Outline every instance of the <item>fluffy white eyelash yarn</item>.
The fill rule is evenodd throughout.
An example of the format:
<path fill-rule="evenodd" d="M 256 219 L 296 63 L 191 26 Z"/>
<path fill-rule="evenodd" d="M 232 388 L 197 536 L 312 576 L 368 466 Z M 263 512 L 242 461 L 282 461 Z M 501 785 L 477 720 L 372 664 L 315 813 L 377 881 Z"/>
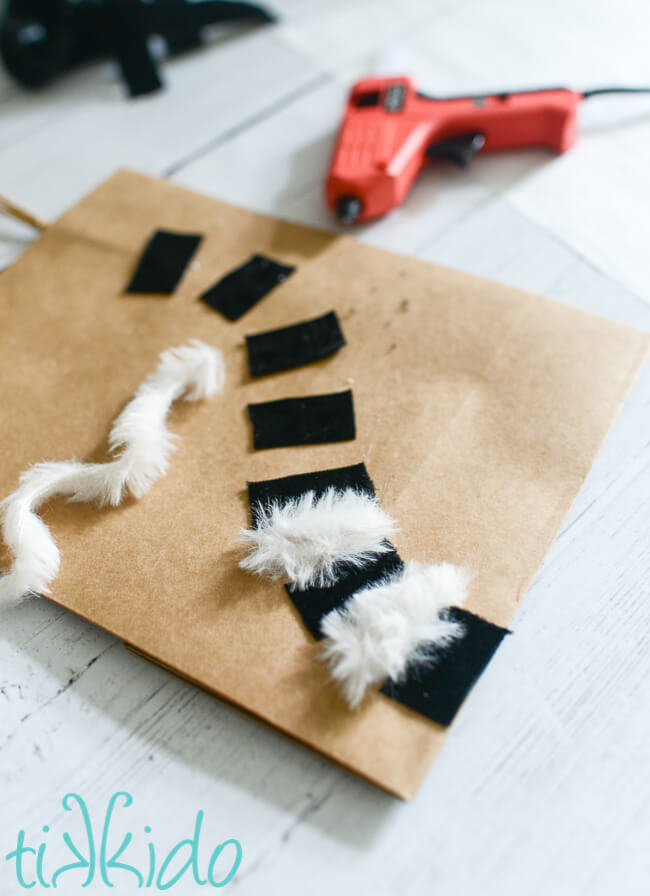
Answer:
<path fill-rule="evenodd" d="M 214 394 L 223 388 L 226 373 L 221 351 L 193 339 L 189 344 L 164 351 L 154 372 L 141 383 L 133 398 L 115 420 L 109 438 L 110 451 L 117 454 L 114 460 L 102 464 L 73 461 L 38 463 L 21 474 L 19 488 L 0 504 L 3 538 L 14 556 L 11 570 L 0 578 L 0 602 L 15 602 L 25 595 L 46 593 L 59 568 L 60 555 L 49 529 L 34 512 L 44 502 L 57 495 L 66 496 L 70 502 L 96 502 L 100 505 L 118 505 L 127 491 L 138 499 L 148 492 L 157 478 L 166 472 L 176 437 L 165 427 L 166 417 L 173 402 L 183 396 L 187 401 L 195 401 Z"/>
<path fill-rule="evenodd" d="M 339 683 L 350 707 L 355 708 L 360 704 L 368 690 L 388 678 L 395 680 L 402 678 L 411 664 L 431 660 L 431 648 L 443 648 L 463 634 L 463 626 L 441 617 L 440 611 L 452 605 L 462 605 L 466 597 L 469 576 L 465 571 L 448 563 L 425 567 L 417 562 L 408 563 L 403 572 L 376 585 L 362 589 L 352 596 L 343 608 L 331 611 L 322 621 L 321 628 L 324 635 L 323 655 L 329 666 L 332 678 Z"/>
<path fill-rule="evenodd" d="M 386 541 L 396 530 L 396 524 L 381 508 L 375 498 L 360 492 L 330 488 L 317 499 L 312 490 L 293 500 L 281 504 L 276 502 L 261 508 L 257 526 L 251 529 L 242 530 L 242 537 L 249 550 L 248 556 L 240 561 L 240 567 L 249 572 L 275 580 L 286 579 L 301 590 L 314 585 L 323 587 L 333 583 L 337 564 L 343 562 L 356 566 L 361 566 L 392 548 Z"/>

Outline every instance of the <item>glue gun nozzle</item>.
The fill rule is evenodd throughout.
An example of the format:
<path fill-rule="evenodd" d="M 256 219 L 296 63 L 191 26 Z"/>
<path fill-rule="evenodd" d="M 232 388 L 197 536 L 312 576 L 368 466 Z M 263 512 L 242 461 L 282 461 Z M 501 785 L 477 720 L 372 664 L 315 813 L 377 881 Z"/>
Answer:
<path fill-rule="evenodd" d="M 343 224 L 350 225 L 355 223 L 362 209 L 362 203 L 358 198 L 352 195 L 347 195 L 340 198 L 336 204 L 336 214 L 339 221 Z"/>

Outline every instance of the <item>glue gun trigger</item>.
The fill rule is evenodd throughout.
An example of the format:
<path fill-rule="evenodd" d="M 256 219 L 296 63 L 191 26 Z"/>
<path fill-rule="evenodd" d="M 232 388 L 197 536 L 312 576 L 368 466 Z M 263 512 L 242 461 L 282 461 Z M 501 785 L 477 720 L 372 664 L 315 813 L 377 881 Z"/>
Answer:
<path fill-rule="evenodd" d="M 480 132 L 470 132 L 441 140 L 429 145 L 426 152 L 428 158 L 434 161 L 452 161 L 464 168 L 468 166 L 473 157 L 481 150 L 485 143 L 485 135 Z"/>

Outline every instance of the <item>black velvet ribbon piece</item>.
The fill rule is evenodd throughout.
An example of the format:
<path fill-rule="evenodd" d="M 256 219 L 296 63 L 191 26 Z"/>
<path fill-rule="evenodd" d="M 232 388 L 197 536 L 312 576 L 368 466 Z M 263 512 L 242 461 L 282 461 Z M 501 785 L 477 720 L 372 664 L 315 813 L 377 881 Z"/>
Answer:
<path fill-rule="evenodd" d="M 445 649 L 440 656 L 437 649 L 429 663 L 425 660 L 409 668 L 406 678 L 400 682 L 389 681 L 381 688 L 382 693 L 445 726 L 450 725 L 467 695 L 486 667 L 505 636 L 511 632 L 461 608 L 452 607 L 445 613 L 448 618 L 463 625 L 465 633 Z"/>
<path fill-rule="evenodd" d="M 254 526 L 258 526 L 260 507 L 272 503 L 282 503 L 298 498 L 308 491 L 313 491 L 316 498 L 320 497 L 330 488 L 341 490 L 351 489 L 371 496 L 375 495 L 374 485 L 363 463 L 325 470 L 292 475 L 274 479 L 247 483 L 250 507 Z"/>
<path fill-rule="evenodd" d="M 135 272 L 124 292 L 129 293 L 162 294 L 171 294 L 176 288 L 202 239 L 202 235 L 156 230 L 149 240 L 141 256 Z"/>
<path fill-rule="evenodd" d="M 248 405 L 248 411 L 253 427 L 254 449 L 259 450 L 271 448 L 338 442 L 355 439 L 356 431 L 352 393 L 349 389 L 343 392 L 283 399 Z"/>
<path fill-rule="evenodd" d="M 246 337 L 250 374 L 254 377 L 275 373 L 308 364 L 325 358 L 333 354 L 346 344 L 336 312 L 332 311 L 317 318 L 290 326 L 260 333 Z"/>
<path fill-rule="evenodd" d="M 296 269 L 292 266 L 283 264 L 260 254 L 255 254 L 245 263 L 224 276 L 200 296 L 201 300 L 233 322 L 237 320 L 253 307 L 275 287 L 282 283 Z"/>

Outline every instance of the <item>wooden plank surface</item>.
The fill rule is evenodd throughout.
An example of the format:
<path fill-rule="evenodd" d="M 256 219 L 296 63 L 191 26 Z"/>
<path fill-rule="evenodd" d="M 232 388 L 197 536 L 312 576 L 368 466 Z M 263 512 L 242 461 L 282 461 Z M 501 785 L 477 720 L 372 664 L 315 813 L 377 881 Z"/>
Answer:
<path fill-rule="evenodd" d="M 49 842 L 46 869 L 67 861 L 59 836 L 76 825 L 60 805 L 69 790 L 82 794 L 99 820 L 109 796 L 121 789 L 134 794 L 127 829 L 139 832 L 149 823 L 160 850 L 191 834 L 197 809 L 205 809 L 205 844 L 237 836 L 245 853 L 233 886 L 241 894 L 355 893 L 460 894 L 645 894 L 650 880 L 648 702 L 650 695 L 650 545 L 646 512 L 650 498 L 650 373 L 641 376 L 516 620 L 514 630 L 464 706 L 445 748 L 414 801 L 405 806 L 131 654 L 112 638 L 47 602 L 38 599 L 0 615 L 0 894 L 18 892 L 5 856 L 21 827 Z M 650 83 L 647 38 L 650 10 L 643 0 L 556 0 L 534 5 L 505 0 L 405 0 L 399 4 L 376 0 L 285 0 L 274 5 L 286 18 L 278 26 L 228 39 L 164 66 L 169 89 L 156 98 L 125 102 L 108 63 L 32 97 L 0 79 L 0 189 L 44 216 L 55 216 L 120 164 L 131 165 L 236 203 L 320 226 L 333 227 L 322 203 L 322 180 L 347 86 L 393 44 L 427 90 L 451 93 L 543 84 Z M 425 173 L 400 211 L 360 231 L 360 238 L 542 293 L 647 329 L 650 325 L 647 231 L 650 184 L 646 162 L 650 99 L 611 99 L 584 108 L 582 137 L 572 153 L 560 159 L 534 152 L 478 160 L 468 173 L 444 166 Z M 28 229 L 0 219 L 0 267 L 9 263 L 32 236 Z M 140 832 L 136 854 L 145 857 L 145 836 Z M 135 892 L 125 874 L 118 892 Z M 70 893 L 83 879 L 69 875 Z"/>

